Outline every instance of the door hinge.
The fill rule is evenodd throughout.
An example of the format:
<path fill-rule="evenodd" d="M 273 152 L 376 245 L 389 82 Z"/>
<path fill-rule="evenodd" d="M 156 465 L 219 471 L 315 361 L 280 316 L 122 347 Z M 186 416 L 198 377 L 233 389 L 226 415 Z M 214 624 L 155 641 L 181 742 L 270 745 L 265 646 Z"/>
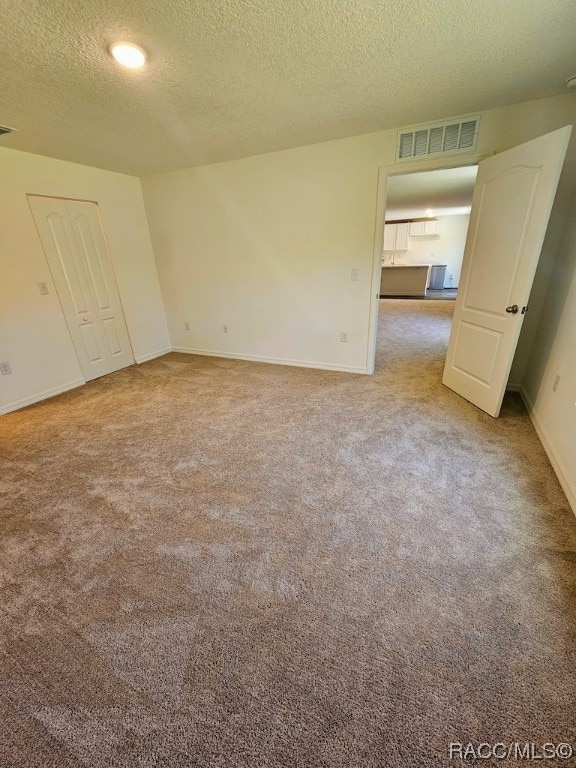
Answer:
<path fill-rule="evenodd" d="M 521 314 L 526 314 L 529 308 L 529 306 L 527 305 L 522 307 Z"/>

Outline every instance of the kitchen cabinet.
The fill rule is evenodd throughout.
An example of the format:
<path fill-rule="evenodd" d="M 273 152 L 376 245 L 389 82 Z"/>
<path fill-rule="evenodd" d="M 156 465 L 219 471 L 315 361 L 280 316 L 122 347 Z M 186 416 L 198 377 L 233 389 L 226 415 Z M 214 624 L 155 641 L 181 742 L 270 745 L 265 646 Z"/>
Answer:
<path fill-rule="evenodd" d="M 414 265 L 384 265 L 381 273 L 380 296 L 425 296 L 427 287 L 430 269 L 430 265 L 426 264 L 416 264 Z"/>
<path fill-rule="evenodd" d="M 409 237 L 431 236 L 439 234 L 438 221 L 439 220 L 431 219 L 429 220 L 413 221 L 409 223 Z"/>
<path fill-rule="evenodd" d="M 396 224 L 394 223 L 386 223 L 384 229 L 384 242 L 383 251 L 393 251 L 408 250 L 408 238 L 409 224 L 406 222 Z"/>

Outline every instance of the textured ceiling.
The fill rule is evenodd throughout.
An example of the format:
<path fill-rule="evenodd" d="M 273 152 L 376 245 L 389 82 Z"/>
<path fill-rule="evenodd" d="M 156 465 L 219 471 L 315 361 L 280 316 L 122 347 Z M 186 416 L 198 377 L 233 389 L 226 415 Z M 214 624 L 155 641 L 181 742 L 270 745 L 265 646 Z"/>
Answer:
<path fill-rule="evenodd" d="M 393 216 L 396 211 L 410 209 L 415 210 L 419 209 L 422 216 L 425 215 L 425 209 L 432 208 L 436 212 L 440 209 L 445 212 L 449 209 L 467 207 L 471 205 L 477 171 L 477 165 L 457 168 L 392 176 L 388 181 L 386 218 Z"/>
<path fill-rule="evenodd" d="M 563 92 L 565 79 L 576 72 L 576 13 L 573 0 L 275 0 L 19 0 L 12 3 L 2 0 L 0 30 L 0 121 L 21 131 L 0 139 L 0 145 L 139 175 L 229 159 L 456 115 Z M 138 42 L 150 52 L 149 66 L 141 72 L 121 70 L 107 53 L 107 45 L 118 38 Z"/>

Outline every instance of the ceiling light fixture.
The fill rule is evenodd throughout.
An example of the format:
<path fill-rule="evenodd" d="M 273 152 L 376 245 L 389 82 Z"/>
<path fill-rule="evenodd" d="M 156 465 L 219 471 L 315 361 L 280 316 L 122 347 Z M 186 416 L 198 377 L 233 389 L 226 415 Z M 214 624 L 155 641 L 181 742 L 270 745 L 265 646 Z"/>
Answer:
<path fill-rule="evenodd" d="M 434 213 L 432 209 L 431 208 L 427 208 L 425 214 L 426 212 L 426 217 L 433 217 Z"/>
<path fill-rule="evenodd" d="M 112 56 L 123 66 L 130 68 L 140 68 L 146 63 L 146 52 L 140 47 L 134 44 L 125 42 L 116 42 L 109 45 L 109 50 Z"/>
<path fill-rule="evenodd" d="M 576 75 L 575 75 L 568 78 L 565 83 L 567 88 L 570 89 L 576 88 Z"/>

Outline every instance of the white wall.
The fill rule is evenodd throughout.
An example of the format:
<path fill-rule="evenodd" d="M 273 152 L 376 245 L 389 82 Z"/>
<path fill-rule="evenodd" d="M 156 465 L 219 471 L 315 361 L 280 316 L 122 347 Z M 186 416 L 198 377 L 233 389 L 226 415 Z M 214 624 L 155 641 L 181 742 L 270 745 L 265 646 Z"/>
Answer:
<path fill-rule="evenodd" d="M 116 275 L 132 345 L 137 361 L 167 351 L 170 345 L 142 199 L 139 179 L 0 147 L 0 361 L 10 361 L 13 371 L 12 375 L 0 376 L 0 412 L 5 412 L 82 383 L 83 379 L 58 300 L 47 263 L 26 198 L 29 193 L 98 201 Z M 50 291 L 49 295 L 39 295 L 38 281 L 47 282 Z"/>
<path fill-rule="evenodd" d="M 469 215 L 448 215 L 438 217 L 439 235 L 435 236 L 409 237 L 409 246 L 407 251 L 399 252 L 394 263 L 419 264 L 426 263 L 447 265 L 444 287 L 458 287 L 469 220 Z"/>
<path fill-rule="evenodd" d="M 574 195 L 564 231 L 563 237 L 548 288 L 522 387 L 522 393 L 531 413 L 535 425 L 573 508 L 576 513 L 576 195 Z M 553 386 L 557 376 L 560 378 L 555 392 Z"/>
<path fill-rule="evenodd" d="M 562 240 L 576 184 L 576 158 L 572 155 L 572 159 L 565 162 L 542 248 L 541 254 L 528 304 L 529 312 L 525 315 L 519 340 L 509 379 L 509 388 L 520 390 L 527 371 L 535 337 L 541 322 L 541 317 L 546 300 L 549 283 L 554 272 L 556 260 Z M 576 114 L 573 122 L 576 124 Z M 573 143 L 576 134 L 572 136 Z"/>
<path fill-rule="evenodd" d="M 142 180 L 145 204 L 173 343 L 176 348 L 213 354 L 281 361 L 359 371 L 369 369 L 369 310 L 373 259 L 378 167 L 395 166 L 396 129 L 372 134 L 208 166 L 149 177 Z M 478 155 L 490 155 L 576 121 L 576 93 L 481 112 Z M 566 219 L 561 207 L 556 205 L 545 244 L 544 264 L 537 277 L 534 293 L 543 297 L 554 268 L 555 246 Z M 540 323 L 538 301 L 525 328 L 511 376 L 527 377 L 536 359 L 530 357 L 534 334 Z M 576 159 L 576 132 L 568 149 L 568 161 Z M 557 427 L 551 424 L 549 445 L 555 450 Z M 359 282 L 350 281 L 350 269 L 359 269 Z M 350 332 L 348 344 L 338 340 L 342 330 Z M 185 332 L 183 322 L 190 322 L 191 331 Z M 222 333 L 223 324 L 229 325 L 229 334 Z M 382 243 L 375 245 L 378 256 Z"/>
<path fill-rule="evenodd" d="M 370 135 L 142 179 L 143 189 L 173 346 L 177 349 L 362 372 L 366 370 L 377 167 L 375 160 L 382 137 Z M 351 268 L 359 269 L 358 281 L 351 281 Z M 350 335 L 347 344 L 339 340 L 343 331 Z M 184 330 L 184 322 L 190 322 L 190 332 Z"/>
<path fill-rule="evenodd" d="M 357 137 L 144 178 L 143 191 L 173 345 L 180 349 L 232 356 L 250 357 L 359 371 L 368 369 L 368 332 L 378 167 L 395 165 L 396 129 Z M 572 122 L 576 111 L 576 93 L 482 112 L 478 153 L 486 156 Z M 359 269 L 359 282 L 350 282 L 350 269 Z M 347 345 L 339 341 L 341 330 L 350 333 Z M 575 136 L 568 152 L 576 154 Z M 184 322 L 190 322 L 191 332 L 184 331 Z M 229 334 L 223 333 L 223 325 L 228 324 Z"/>

